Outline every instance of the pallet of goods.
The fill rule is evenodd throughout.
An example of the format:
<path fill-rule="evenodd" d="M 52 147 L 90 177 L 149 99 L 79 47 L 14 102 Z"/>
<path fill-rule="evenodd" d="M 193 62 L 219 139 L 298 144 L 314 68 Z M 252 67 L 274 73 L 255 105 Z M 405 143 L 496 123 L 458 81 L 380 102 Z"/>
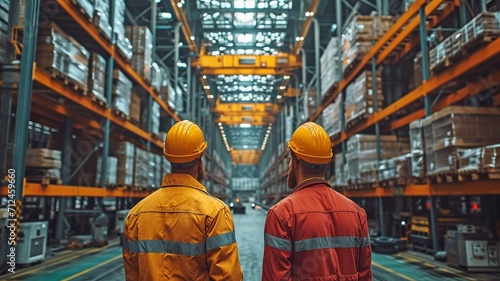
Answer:
<path fill-rule="evenodd" d="M 111 107 L 115 113 L 124 119 L 129 119 L 130 107 L 131 92 L 132 90 L 133 84 L 124 73 L 119 70 L 115 69 L 113 73 L 113 82 L 112 103 Z"/>
<path fill-rule="evenodd" d="M 117 166 L 118 162 L 117 158 L 112 156 L 108 156 L 107 159 L 107 168 L 105 174 L 104 185 L 106 186 L 115 185 L 117 182 Z M 96 187 L 100 185 L 101 172 L 102 162 L 102 158 L 100 155 L 97 160 L 96 179 L 96 183 L 95 181 Z"/>
<path fill-rule="evenodd" d="M 351 128 L 373 115 L 375 111 L 375 94 L 373 88 L 373 79 L 371 71 L 363 71 L 356 79 L 356 80 L 349 85 L 346 90 L 345 114 L 346 120 L 346 125 L 347 129 Z M 384 97 L 382 91 L 382 82 L 380 72 L 377 72 L 376 78 L 377 88 L 377 100 L 378 110 L 382 109 Z"/>
<path fill-rule="evenodd" d="M 133 55 L 133 47 L 129 37 L 126 36 L 125 23 L 125 19 L 126 5 L 125 0 L 115 0 L 114 3 L 114 25 L 113 30 L 115 34 L 118 52 L 126 61 L 130 63 Z"/>
<path fill-rule="evenodd" d="M 500 143 L 492 145 L 469 149 L 462 149 L 458 150 L 459 158 L 458 181 L 480 180 L 487 179 L 500 179 Z"/>
<path fill-rule="evenodd" d="M 122 141 L 110 147 L 110 155 L 117 158 L 116 169 L 116 186 L 111 186 L 121 189 L 131 190 L 133 186 L 134 182 L 134 173 L 135 163 L 134 165 L 135 157 L 135 147 L 133 143 Z"/>
<path fill-rule="evenodd" d="M 26 178 L 28 182 L 35 182 L 45 184 L 61 184 L 61 175 L 60 171 L 61 167 L 61 159 L 62 155 L 61 151 L 57 150 L 50 149 L 44 148 L 28 148 L 26 155 Z"/>
<path fill-rule="evenodd" d="M 89 77 L 88 82 L 89 92 L 92 100 L 103 107 L 107 107 L 107 101 L 105 95 L 106 70 L 106 60 L 100 55 L 96 53 L 92 53 L 91 55 L 89 71 Z"/>
<path fill-rule="evenodd" d="M 489 145 L 500 143 L 500 108 L 486 107 L 471 107 L 451 106 L 429 116 L 423 120 L 423 125 L 425 149 L 427 176 L 431 182 L 453 182 L 457 180 L 457 174 L 460 169 L 460 152 L 464 149 L 478 148 Z"/>
<path fill-rule="evenodd" d="M 338 84 L 342 78 L 341 75 L 341 67 L 339 63 L 340 55 L 339 44 L 339 39 L 335 37 L 331 38 L 322 55 L 320 60 L 321 72 L 321 100 L 324 101 L 332 93 L 335 88 L 337 88 Z"/>
<path fill-rule="evenodd" d="M 340 137 L 341 127 L 341 110 L 340 106 L 341 100 L 340 96 L 335 99 L 335 101 L 327 106 L 323 111 L 323 124 L 324 128 L 328 133 L 332 140 L 338 139 Z"/>
<path fill-rule="evenodd" d="M 392 27 L 394 20 L 393 16 L 367 16 L 359 15 L 354 17 L 350 23 L 348 23 L 342 38 L 342 65 L 345 78 L 350 72 L 371 48 L 372 44 L 378 40 L 382 36 Z"/>
<path fill-rule="evenodd" d="M 356 134 L 347 141 L 347 154 L 346 152 L 347 168 L 346 181 L 349 186 L 356 188 L 364 188 L 371 187 L 378 181 L 377 174 L 378 169 L 377 160 L 377 143 L 375 135 L 364 135 Z M 401 155 L 401 150 L 396 136 L 385 135 L 380 137 L 381 159 L 389 159 Z"/>
<path fill-rule="evenodd" d="M 126 26 L 126 37 L 130 39 L 132 43 L 133 49 L 133 54 L 131 62 L 132 67 L 146 82 L 151 83 L 151 75 L 152 53 L 152 36 L 151 32 L 147 26 Z"/>
<path fill-rule="evenodd" d="M 110 10 L 109 12 L 110 5 L 109 0 L 96 0 L 94 6 L 93 23 L 98 27 L 100 32 L 109 40 L 111 39 L 111 27 L 109 23 Z"/>

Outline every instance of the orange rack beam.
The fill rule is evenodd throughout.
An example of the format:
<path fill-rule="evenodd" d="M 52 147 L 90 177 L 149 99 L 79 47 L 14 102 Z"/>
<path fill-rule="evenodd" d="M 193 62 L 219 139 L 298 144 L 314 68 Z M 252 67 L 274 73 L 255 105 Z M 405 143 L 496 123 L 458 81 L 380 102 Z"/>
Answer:
<path fill-rule="evenodd" d="M 421 86 L 415 89 L 392 104 L 388 106 L 379 112 L 375 113 L 363 123 L 347 132 L 342 132 L 340 138 L 332 143 L 333 147 L 346 140 L 351 136 L 381 121 L 412 103 L 451 81 L 465 74 L 469 71 L 490 60 L 500 53 L 500 39 L 496 39 L 484 47 L 479 49 L 455 65 L 432 77 L 429 81 L 425 81 Z"/>
<path fill-rule="evenodd" d="M 101 116 L 107 118 L 114 123 L 143 138 L 160 147 L 163 147 L 163 142 L 159 140 L 153 139 L 151 135 L 127 121 L 122 119 L 119 117 L 112 114 L 111 109 L 107 108 L 105 109 L 96 104 L 86 97 L 73 91 L 72 89 L 67 87 L 59 81 L 50 76 L 50 74 L 43 70 L 37 67 L 34 72 L 34 80 L 64 97 Z M 67 113 L 67 109 L 63 109 L 62 107 L 57 107 L 54 109 L 61 113 Z"/>
<path fill-rule="evenodd" d="M 129 64 L 128 65 L 118 53 L 115 46 L 106 41 L 100 33 L 97 27 L 89 22 L 68 0 L 56 0 L 57 4 L 80 26 L 84 29 L 84 31 L 104 49 L 108 54 L 112 56 L 121 69 L 137 84 L 145 90 L 158 102 L 162 109 L 166 111 L 170 115 L 177 121 L 181 121 L 177 114 L 171 111 L 163 101 L 154 92 L 152 86 L 148 85 L 132 68 Z"/>
<path fill-rule="evenodd" d="M 112 190 L 104 188 L 75 186 L 57 185 L 44 185 L 37 183 L 29 183 L 29 182 L 24 185 L 23 196 L 26 197 L 34 196 L 38 197 L 42 196 L 43 197 L 125 197 L 129 198 L 133 197 L 138 198 L 142 198 L 152 193 L 152 191 L 131 191 L 118 189 Z M 7 195 L 7 188 L 0 188 L 0 195 Z"/>
<path fill-rule="evenodd" d="M 393 187 L 387 188 L 377 187 L 372 189 L 350 190 L 340 192 L 347 197 L 353 198 L 376 197 L 412 196 L 422 196 L 426 197 L 433 196 L 456 196 L 479 195 L 500 195 L 500 180 L 481 180 L 479 181 L 472 181 L 436 184 L 409 185 L 401 187 Z"/>
<path fill-rule="evenodd" d="M 384 46 L 388 42 L 394 37 L 397 36 L 397 38 L 404 38 L 396 35 L 403 27 L 405 32 L 411 32 L 410 28 L 403 26 L 409 21 L 417 14 L 421 6 L 428 2 L 425 0 L 416 0 L 410 7 L 394 24 L 384 36 L 383 36 L 374 44 L 370 50 L 362 59 L 348 76 L 340 81 L 339 85 L 334 93 L 324 102 L 320 105 L 316 111 L 308 120 L 315 120 L 324 109 L 337 97 L 340 92 L 346 88 L 349 84 L 359 73 L 365 66 Z M 429 12 L 430 13 L 434 11 L 430 9 L 427 12 L 427 8 L 425 13 Z M 435 0 L 434 2 L 441 2 L 444 0 Z M 391 45 L 391 48 L 395 48 L 396 46 Z"/>

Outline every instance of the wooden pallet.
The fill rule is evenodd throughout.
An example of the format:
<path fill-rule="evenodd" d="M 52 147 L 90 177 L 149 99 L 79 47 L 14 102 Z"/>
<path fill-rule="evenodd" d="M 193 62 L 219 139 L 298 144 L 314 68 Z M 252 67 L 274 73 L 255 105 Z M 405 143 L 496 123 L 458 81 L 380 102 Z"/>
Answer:
<path fill-rule="evenodd" d="M 410 179 L 409 178 L 405 178 L 399 177 L 401 178 L 394 178 L 382 180 L 378 182 L 378 183 L 380 187 L 391 187 L 404 186 L 410 183 Z"/>
<path fill-rule="evenodd" d="M 129 116 L 124 113 L 121 111 L 117 109 L 113 109 L 112 112 L 119 117 L 124 120 L 128 121 L 130 120 Z"/>
<path fill-rule="evenodd" d="M 91 93 L 90 92 L 89 97 L 89 98 L 95 103 L 100 106 L 104 108 L 105 108 L 109 107 L 107 106 L 107 102 L 102 100 L 103 99 L 100 99 L 95 95 Z"/>
<path fill-rule="evenodd" d="M 329 98 L 329 97 L 333 95 L 334 91 L 338 88 L 339 82 L 334 82 L 324 93 L 324 95 L 322 97 L 322 102 L 323 102 Z"/>
<path fill-rule="evenodd" d="M 45 176 L 35 175 L 26 175 L 26 178 L 28 182 L 35 183 L 39 183 L 43 185 L 52 185 L 52 184 L 56 185 L 60 185 L 62 184 L 62 180 L 59 178 Z"/>
<path fill-rule="evenodd" d="M 77 241 L 72 241 L 67 245 L 67 249 L 70 250 L 77 249 L 75 250 L 80 250 L 86 248 L 90 248 L 92 246 L 92 242 L 83 243 L 75 242 Z"/>
<path fill-rule="evenodd" d="M 458 172 L 458 181 L 462 182 L 465 181 L 489 180 L 496 179 L 500 179 L 500 169 L 496 169 L 492 168 L 493 169 L 489 169 L 467 170 L 462 170 Z"/>
<path fill-rule="evenodd" d="M 80 82 L 68 77 L 65 79 L 67 80 L 66 84 L 73 88 L 73 90 L 85 96 L 89 96 L 88 87 Z"/>
<path fill-rule="evenodd" d="M 70 0 L 70 1 L 75 7 L 83 16 L 89 23 L 93 23 L 91 15 L 88 15 L 86 11 L 78 2 L 79 1 L 74 0 Z"/>
<path fill-rule="evenodd" d="M 359 124 L 365 121 L 366 121 L 369 116 L 369 114 L 361 114 L 356 117 L 346 122 L 346 130 L 347 130 L 351 129 L 355 127 Z"/>
<path fill-rule="evenodd" d="M 340 139 L 341 135 L 341 132 L 340 132 L 333 134 L 330 138 L 330 139 L 332 142 L 337 140 Z"/>
<path fill-rule="evenodd" d="M 427 176 L 428 182 L 433 184 L 448 183 L 453 183 L 458 182 L 458 174 L 455 172 L 447 171 L 449 172 L 441 172 L 433 174 Z"/>

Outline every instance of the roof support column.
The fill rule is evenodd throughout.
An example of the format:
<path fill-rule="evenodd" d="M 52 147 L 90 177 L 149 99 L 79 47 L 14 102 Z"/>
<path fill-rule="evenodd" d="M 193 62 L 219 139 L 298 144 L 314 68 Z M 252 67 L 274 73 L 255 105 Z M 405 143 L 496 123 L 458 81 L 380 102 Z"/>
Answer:
<path fill-rule="evenodd" d="M 419 26 L 420 34 L 420 38 L 422 57 L 422 65 L 423 83 L 425 83 L 429 80 L 430 76 L 429 55 L 428 51 L 427 38 L 426 20 L 425 9 L 425 4 L 419 10 L 420 21 Z M 430 214 L 429 223 L 432 240 L 433 251 L 438 251 L 437 219 L 436 201 L 434 196 L 430 196 Z M 425 109 L 426 116 L 430 116 L 432 113 L 429 96 L 427 92 L 424 97 L 424 101 Z"/>

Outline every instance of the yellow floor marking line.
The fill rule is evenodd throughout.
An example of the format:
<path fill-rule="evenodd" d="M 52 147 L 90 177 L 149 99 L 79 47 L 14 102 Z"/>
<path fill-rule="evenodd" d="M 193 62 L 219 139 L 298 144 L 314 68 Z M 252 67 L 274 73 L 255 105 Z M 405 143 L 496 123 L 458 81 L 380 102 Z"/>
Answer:
<path fill-rule="evenodd" d="M 377 263 L 372 261 L 372 265 L 373 265 L 387 271 L 399 276 L 400 277 L 406 280 L 415 281 L 415 279 L 413 279 L 405 275 L 395 271 L 391 269 L 381 265 Z"/>
<path fill-rule="evenodd" d="M 54 258 L 50 260 L 45 263 L 39 264 L 42 266 L 34 268 L 27 271 L 20 272 L 20 273 L 15 275 L 16 278 L 22 276 L 41 270 L 49 266 L 57 265 L 57 264 L 73 260 L 77 258 L 79 258 L 83 255 L 75 255 L 72 257 L 68 257 L 68 255 L 64 255 L 64 256 Z M 103 248 L 96 248 L 81 254 L 91 254 L 98 251 L 103 250 Z M 52 260 L 57 259 L 56 262 Z M 80 253 L 82 252 L 77 252 Z"/>
<path fill-rule="evenodd" d="M 122 258 L 122 256 L 121 254 L 109 260 L 103 262 L 87 269 L 78 273 L 74 275 L 69 277 L 62 280 L 60 281 L 67 281 L 80 276 L 95 269 L 111 262 Z"/>

